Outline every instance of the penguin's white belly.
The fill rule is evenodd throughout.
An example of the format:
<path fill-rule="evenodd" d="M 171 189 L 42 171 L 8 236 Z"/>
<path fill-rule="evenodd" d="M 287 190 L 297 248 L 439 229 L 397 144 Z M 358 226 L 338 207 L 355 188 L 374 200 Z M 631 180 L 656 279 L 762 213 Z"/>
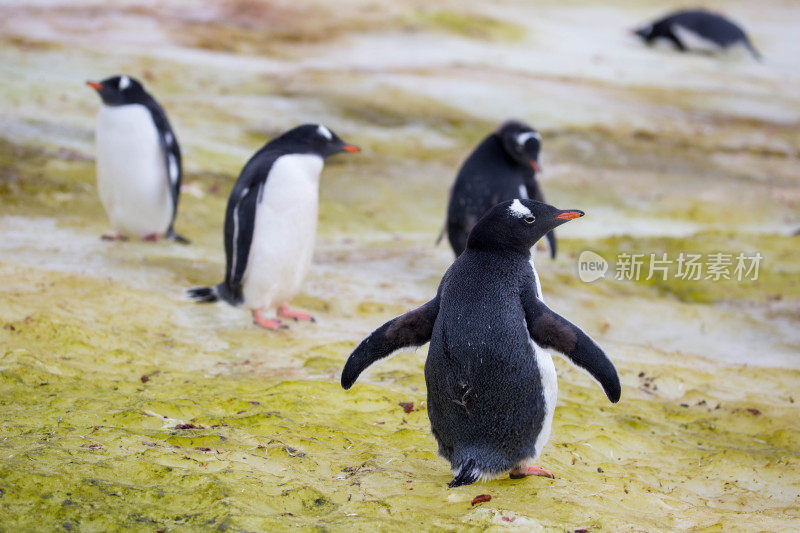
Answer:
<path fill-rule="evenodd" d="M 535 454 L 530 461 L 535 461 L 541 454 L 543 449 L 550 437 L 552 426 L 552 422 L 557 399 L 558 386 L 556 370 L 551 355 L 531 340 L 531 345 L 533 349 L 543 388 L 544 416 L 541 429 L 535 441 Z"/>
<path fill-rule="evenodd" d="M 96 159 L 99 194 L 112 226 L 122 234 L 142 237 L 153 233 L 162 234 L 166 232 L 172 217 L 172 203 L 164 155 L 159 140 L 159 136 L 151 115 L 145 106 L 134 104 L 121 106 L 102 106 L 97 119 L 96 142 L 97 154 Z"/>
<path fill-rule="evenodd" d="M 718 52 L 723 49 L 715 42 L 698 34 L 692 30 L 678 24 L 673 24 L 671 27 L 672 32 L 677 38 L 688 50 L 700 52 Z"/>
<path fill-rule="evenodd" d="M 543 302 L 543 295 L 539 276 L 534 264 L 534 259 L 535 245 L 531 250 L 531 257 L 529 261 L 530 266 L 536 283 L 536 290 L 538 299 Z"/>
<path fill-rule="evenodd" d="M 529 460 L 534 461 L 541 453 L 551 434 L 553 416 L 557 398 L 558 385 L 556 372 L 552 357 L 547 351 L 537 345 L 534 341 L 530 339 L 543 388 L 544 416 L 541 429 L 535 441 L 535 455 Z M 529 262 L 537 287 L 537 298 L 543 302 L 543 297 L 540 280 L 534 264 L 533 253 Z"/>
<path fill-rule="evenodd" d="M 316 155 L 294 154 L 280 157 L 272 166 L 256 209 L 253 237 L 243 280 L 243 293 L 245 305 L 249 308 L 267 310 L 289 302 L 299 289 L 311 263 L 317 226 L 319 176 L 323 166 L 323 159 Z"/>

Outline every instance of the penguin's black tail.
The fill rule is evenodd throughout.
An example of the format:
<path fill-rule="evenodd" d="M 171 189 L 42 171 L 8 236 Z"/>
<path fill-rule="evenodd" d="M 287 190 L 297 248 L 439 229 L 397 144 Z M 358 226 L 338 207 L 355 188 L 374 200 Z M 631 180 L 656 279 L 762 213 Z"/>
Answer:
<path fill-rule="evenodd" d="M 468 459 L 459 469 L 454 478 L 448 485 L 449 488 L 472 484 L 473 483 L 480 479 L 482 473 L 473 459 Z"/>
<path fill-rule="evenodd" d="M 763 61 L 763 57 L 757 49 L 751 43 L 748 38 L 745 42 L 745 45 L 748 50 L 751 54 L 757 61 L 761 62 Z"/>
<path fill-rule="evenodd" d="M 170 228 L 166 234 L 166 238 L 180 244 L 191 244 L 190 240 L 177 233 Z"/>
<path fill-rule="evenodd" d="M 190 298 L 200 303 L 212 303 L 218 301 L 220 298 L 216 287 L 200 287 L 198 288 L 194 288 L 187 291 Z"/>

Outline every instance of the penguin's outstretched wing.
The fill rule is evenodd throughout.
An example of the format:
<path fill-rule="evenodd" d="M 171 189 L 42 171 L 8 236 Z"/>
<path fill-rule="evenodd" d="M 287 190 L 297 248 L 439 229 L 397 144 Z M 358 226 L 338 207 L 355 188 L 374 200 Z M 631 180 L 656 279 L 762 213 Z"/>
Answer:
<path fill-rule="evenodd" d="M 620 398 L 621 386 L 615 366 L 599 346 L 579 328 L 547 307 L 535 294 L 535 286 L 523 291 L 522 300 L 529 333 L 536 344 L 544 348 L 553 349 L 563 354 L 573 363 L 586 371 L 600 383 L 610 401 L 616 403 Z"/>
<path fill-rule="evenodd" d="M 166 173 L 169 183 L 169 188 L 173 207 L 171 220 L 166 236 L 180 243 L 188 244 L 190 241 L 174 232 L 174 221 L 176 216 L 182 179 L 182 157 L 178 142 L 165 113 L 159 104 L 152 97 L 144 104 L 150 112 L 158 132 L 160 145 L 165 157 Z"/>
<path fill-rule="evenodd" d="M 541 202 L 546 203 L 543 193 L 536 177 L 534 175 L 525 180 L 525 187 L 528 193 L 529 198 Z M 551 258 L 555 259 L 557 252 L 557 243 L 554 230 L 550 230 L 546 235 L 550 251 Z"/>
<path fill-rule="evenodd" d="M 342 372 L 341 381 L 343 389 L 349 389 L 364 370 L 377 361 L 386 357 L 401 348 L 421 346 L 430 340 L 437 315 L 439 311 L 439 295 L 433 299 L 419 307 L 389 321 L 377 329 L 361 342 L 349 357 Z"/>

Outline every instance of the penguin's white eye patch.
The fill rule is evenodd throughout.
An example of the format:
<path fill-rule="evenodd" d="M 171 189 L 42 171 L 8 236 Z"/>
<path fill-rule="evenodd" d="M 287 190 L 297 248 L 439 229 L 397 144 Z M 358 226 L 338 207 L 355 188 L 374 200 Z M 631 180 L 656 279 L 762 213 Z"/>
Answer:
<path fill-rule="evenodd" d="M 531 211 L 525 206 L 521 203 L 519 199 L 515 199 L 509 207 L 509 212 L 514 216 L 520 218 L 529 217 L 533 216 Z"/>
<path fill-rule="evenodd" d="M 538 132 L 532 131 L 528 131 L 530 132 L 525 132 L 520 134 L 516 136 L 516 141 L 518 145 L 523 146 L 529 139 L 534 138 L 541 142 L 541 136 Z"/>
<path fill-rule="evenodd" d="M 119 90 L 123 90 L 127 89 L 130 85 L 130 78 L 124 75 L 120 77 L 119 84 Z"/>
<path fill-rule="evenodd" d="M 321 125 L 319 125 L 317 130 L 319 134 L 328 140 L 332 140 L 333 136 L 331 132 L 325 126 Z"/>

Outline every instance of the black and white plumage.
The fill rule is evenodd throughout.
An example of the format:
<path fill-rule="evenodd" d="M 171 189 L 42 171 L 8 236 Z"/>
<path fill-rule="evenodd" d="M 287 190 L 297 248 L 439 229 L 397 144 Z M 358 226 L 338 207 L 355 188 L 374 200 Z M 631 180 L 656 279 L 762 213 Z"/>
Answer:
<path fill-rule="evenodd" d="M 190 242 L 173 230 L 179 200 L 182 177 L 182 158 L 177 138 L 163 109 L 135 78 L 120 74 L 98 82 L 86 82 L 97 91 L 103 102 L 97 118 L 96 136 L 98 189 L 101 200 L 112 225 L 121 237 L 131 235 L 153 239 L 163 236 L 182 243 Z"/>
<path fill-rule="evenodd" d="M 342 386 L 348 390 L 368 366 L 402 348 L 431 342 L 425 366 L 428 412 L 440 454 L 451 462 L 455 477 L 449 486 L 463 485 L 511 471 L 512 477 L 550 474 L 532 465 L 548 440 L 557 396 L 557 375 L 548 349 L 553 349 L 597 379 L 612 403 L 620 399 L 621 387 L 616 368 L 600 347 L 583 331 L 547 307 L 542 300 L 530 250 L 535 242 L 558 225 L 584 214 L 578 210 L 564 211 L 534 200 L 515 200 L 499 203 L 478 222 L 469 237 L 466 249 L 446 272 L 433 300 L 386 323 L 364 339 L 348 358 L 341 377 Z"/>
<path fill-rule="evenodd" d="M 492 207 L 500 202 L 517 198 L 544 201 L 544 196 L 536 176 L 540 170 L 539 159 L 542 137 L 536 130 L 521 121 L 511 120 L 504 123 L 480 143 L 462 165 L 452 187 L 447 211 L 446 230 L 450 244 L 457 257 L 465 249 L 469 233 L 480 218 Z M 547 234 L 551 257 L 556 257 L 556 236 L 552 231 Z"/>
<path fill-rule="evenodd" d="M 699 9 L 676 12 L 636 29 L 634 33 L 640 37 L 648 44 L 652 44 L 658 40 L 665 40 L 671 42 L 677 50 L 684 52 L 688 51 L 709 53 L 721 51 L 739 45 L 745 47 L 755 59 L 760 60 L 762 56 L 754 47 L 743 29 L 738 25 L 722 15 Z"/>
<path fill-rule="evenodd" d="M 358 152 L 359 148 L 346 143 L 323 125 L 307 124 L 293 129 L 270 141 L 245 164 L 230 195 L 226 211 L 224 234 L 226 257 L 226 279 L 217 286 L 192 289 L 189 295 L 198 301 L 209 302 L 221 299 L 234 306 L 243 304 L 254 311 L 257 323 L 265 327 L 280 327 L 279 322 L 261 320 L 259 314 L 277 306 L 286 306 L 297 291 L 310 266 L 317 225 L 318 185 L 325 158 L 340 152 Z"/>

